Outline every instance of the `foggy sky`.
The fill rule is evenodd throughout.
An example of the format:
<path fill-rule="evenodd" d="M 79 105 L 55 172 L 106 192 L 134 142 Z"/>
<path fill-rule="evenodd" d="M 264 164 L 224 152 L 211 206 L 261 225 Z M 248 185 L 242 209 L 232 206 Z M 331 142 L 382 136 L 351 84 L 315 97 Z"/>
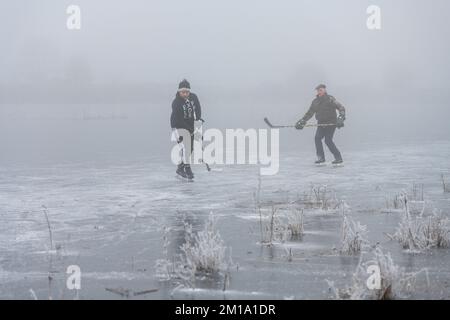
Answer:
<path fill-rule="evenodd" d="M 450 4 L 447 0 L 423 1 L 390 0 L 302 1 L 236 1 L 191 0 L 187 1 L 52 0 L 32 1 L 19 0 L 0 2 L 0 97 L 2 121 L 7 122 L 5 115 L 30 114 L 34 103 L 41 105 L 58 102 L 58 111 L 73 112 L 73 104 L 122 103 L 121 112 L 132 115 L 147 114 L 149 130 L 139 136 L 142 143 L 144 135 L 164 135 L 168 126 L 169 107 L 178 82 L 187 77 L 207 108 L 206 115 L 214 127 L 253 126 L 264 115 L 276 117 L 281 121 L 293 121 L 304 113 L 314 95 L 313 88 L 319 83 L 326 82 L 332 93 L 361 121 L 347 133 L 372 124 L 366 112 L 381 113 L 394 112 L 394 118 L 382 124 L 397 133 L 400 120 L 417 124 L 426 116 L 435 121 L 428 113 L 440 112 L 437 122 L 442 137 L 447 127 L 445 120 L 448 115 L 450 68 L 448 61 L 450 51 L 450 28 L 447 21 Z M 82 30 L 70 31 L 66 28 L 66 7 L 71 4 L 80 5 L 82 15 Z M 382 30 L 371 31 L 366 28 L 366 9 L 370 4 L 380 5 L 382 12 Z M 55 114 L 55 109 L 34 109 L 37 118 Z M 14 134 L 3 126 L 4 133 L 0 143 L 9 146 L 12 142 L 3 136 Z M 127 106 L 136 100 L 147 107 Z M 10 110 L 12 104 L 22 104 L 29 106 Z M 234 115 L 225 117 L 224 108 L 229 109 Z M 28 123 L 20 134 L 27 135 Z M 86 106 L 76 111 L 85 112 Z"/>
<path fill-rule="evenodd" d="M 342 85 L 353 85 L 363 82 L 379 84 L 384 82 L 393 68 L 405 72 L 403 80 L 419 86 L 441 85 L 449 80 L 449 67 L 448 61 L 450 28 L 447 21 L 450 4 L 446 0 L 428 1 L 373 1 L 349 0 L 344 3 L 336 1 L 212 1 L 208 0 L 174 1 L 112 1 L 98 0 L 58 1 L 54 0 L 34 1 L 4 1 L 0 6 L 1 14 L 0 30 L 1 42 L 0 78 L 2 83 L 22 83 L 37 80 L 61 80 L 68 76 L 72 64 L 87 68 L 86 80 L 98 83 L 120 82 L 139 83 L 176 83 L 185 76 L 195 83 L 227 87 L 252 86 L 265 83 L 282 83 L 310 77 L 317 81 L 322 75 L 328 82 L 338 82 Z M 369 31 L 366 27 L 366 8 L 371 4 L 378 4 L 382 10 L 382 31 Z M 66 29 L 66 9 L 69 4 L 78 4 L 82 11 L 82 30 L 70 31 Z M 322 74 L 298 74 L 304 71 L 314 73 L 315 69 Z"/>

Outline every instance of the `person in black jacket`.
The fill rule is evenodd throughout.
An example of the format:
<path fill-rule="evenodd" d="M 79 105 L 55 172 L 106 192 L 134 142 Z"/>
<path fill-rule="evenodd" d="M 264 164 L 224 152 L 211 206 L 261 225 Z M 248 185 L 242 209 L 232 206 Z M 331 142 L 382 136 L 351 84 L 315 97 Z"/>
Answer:
<path fill-rule="evenodd" d="M 343 163 L 342 155 L 334 143 L 333 138 L 336 128 L 340 128 L 344 127 L 344 123 L 346 111 L 343 105 L 338 102 L 335 98 L 327 93 L 325 85 L 322 84 L 316 87 L 317 95 L 313 101 L 309 109 L 306 113 L 303 118 L 296 123 L 296 128 L 300 130 L 303 129 L 309 119 L 314 115 L 315 115 L 319 126 L 316 132 L 315 139 L 316 150 L 318 159 L 315 163 L 317 164 L 321 164 L 325 162 L 325 156 L 322 141 L 324 139 L 326 144 L 333 155 L 335 159 L 332 163 L 335 164 L 339 164 Z M 336 109 L 339 113 L 339 118 L 336 113 Z"/>
<path fill-rule="evenodd" d="M 177 168 L 176 173 L 184 178 L 193 179 L 194 177 L 190 164 L 190 156 L 193 150 L 194 134 L 194 121 L 201 120 L 201 106 L 197 95 L 190 91 L 191 87 L 189 82 L 185 79 L 180 82 L 176 96 L 172 103 L 171 128 L 174 130 L 185 129 L 189 134 L 190 144 L 183 140 L 183 136 L 179 136 L 178 143 L 183 143 L 184 156 Z"/>

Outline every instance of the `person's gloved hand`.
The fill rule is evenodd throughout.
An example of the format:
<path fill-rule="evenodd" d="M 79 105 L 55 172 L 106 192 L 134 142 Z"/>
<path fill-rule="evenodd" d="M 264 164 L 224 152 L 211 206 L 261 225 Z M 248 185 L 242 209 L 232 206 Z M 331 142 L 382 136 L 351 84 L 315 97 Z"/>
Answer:
<path fill-rule="evenodd" d="M 182 142 L 183 140 L 183 136 L 180 135 L 177 129 L 173 128 L 172 131 L 172 141 L 174 141 L 178 143 L 178 144 Z"/>
<path fill-rule="evenodd" d="M 344 115 L 340 115 L 337 119 L 336 127 L 339 129 L 343 127 L 344 127 L 345 116 Z"/>
<path fill-rule="evenodd" d="M 296 123 L 295 128 L 298 130 L 302 130 L 305 126 L 307 122 L 303 119 L 300 120 Z"/>

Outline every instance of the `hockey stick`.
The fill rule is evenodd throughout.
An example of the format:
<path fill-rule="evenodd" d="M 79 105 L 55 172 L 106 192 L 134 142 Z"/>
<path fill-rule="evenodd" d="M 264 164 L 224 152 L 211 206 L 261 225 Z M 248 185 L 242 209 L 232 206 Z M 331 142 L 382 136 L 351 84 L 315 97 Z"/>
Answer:
<path fill-rule="evenodd" d="M 209 164 L 204 161 L 204 148 L 203 144 L 204 142 L 203 129 L 203 125 L 205 121 L 201 118 L 197 121 L 200 121 L 201 123 L 201 125 L 200 130 L 202 135 L 201 136 L 201 141 L 202 155 L 201 162 L 205 164 L 208 172 L 212 171 L 209 165 Z"/>
<path fill-rule="evenodd" d="M 270 128 L 274 129 L 289 128 L 295 128 L 295 125 L 274 125 L 269 121 L 267 117 L 265 119 L 264 117 L 264 121 Z M 303 127 L 321 127 L 334 126 L 337 124 L 308 124 Z"/>
<path fill-rule="evenodd" d="M 201 162 L 204 163 L 209 173 L 210 172 L 222 172 L 223 170 L 222 168 L 218 169 L 219 168 L 211 168 L 211 166 L 207 163 L 204 160 L 204 148 L 203 144 L 204 140 L 203 131 L 203 123 L 206 122 L 202 119 L 197 120 L 200 121 L 202 124 L 200 128 L 202 134 L 201 138 L 202 150 L 202 157 Z"/>

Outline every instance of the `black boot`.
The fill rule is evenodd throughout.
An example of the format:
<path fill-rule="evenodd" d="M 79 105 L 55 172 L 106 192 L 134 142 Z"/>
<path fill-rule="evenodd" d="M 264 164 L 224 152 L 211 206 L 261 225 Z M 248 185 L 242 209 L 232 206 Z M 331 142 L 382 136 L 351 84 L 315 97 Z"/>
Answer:
<path fill-rule="evenodd" d="M 193 173 L 189 164 L 188 164 L 184 166 L 184 170 L 186 175 L 188 179 L 194 179 L 194 177 Z"/>
<path fill-rule="evenodd" d="M 343 160 L 341 159 L 337 159 L 333 161 L 332 164 L 334 165 L 338 165 L 343 163 Z"/>
<path fill-rule="evenodd" d="M 178 175 L 184 178 L 188 178 L 186 173 L 184 169 L 185 167 L 186 166 L 182 163 L 178 165 L 176 172 Z"/>
<path fill-rule="evenodd" d="M 325 163 L 325 159 L 323 158 L 319 158 L 316 162 L 315 160 L 315 164 L 318 165 Z"/>

